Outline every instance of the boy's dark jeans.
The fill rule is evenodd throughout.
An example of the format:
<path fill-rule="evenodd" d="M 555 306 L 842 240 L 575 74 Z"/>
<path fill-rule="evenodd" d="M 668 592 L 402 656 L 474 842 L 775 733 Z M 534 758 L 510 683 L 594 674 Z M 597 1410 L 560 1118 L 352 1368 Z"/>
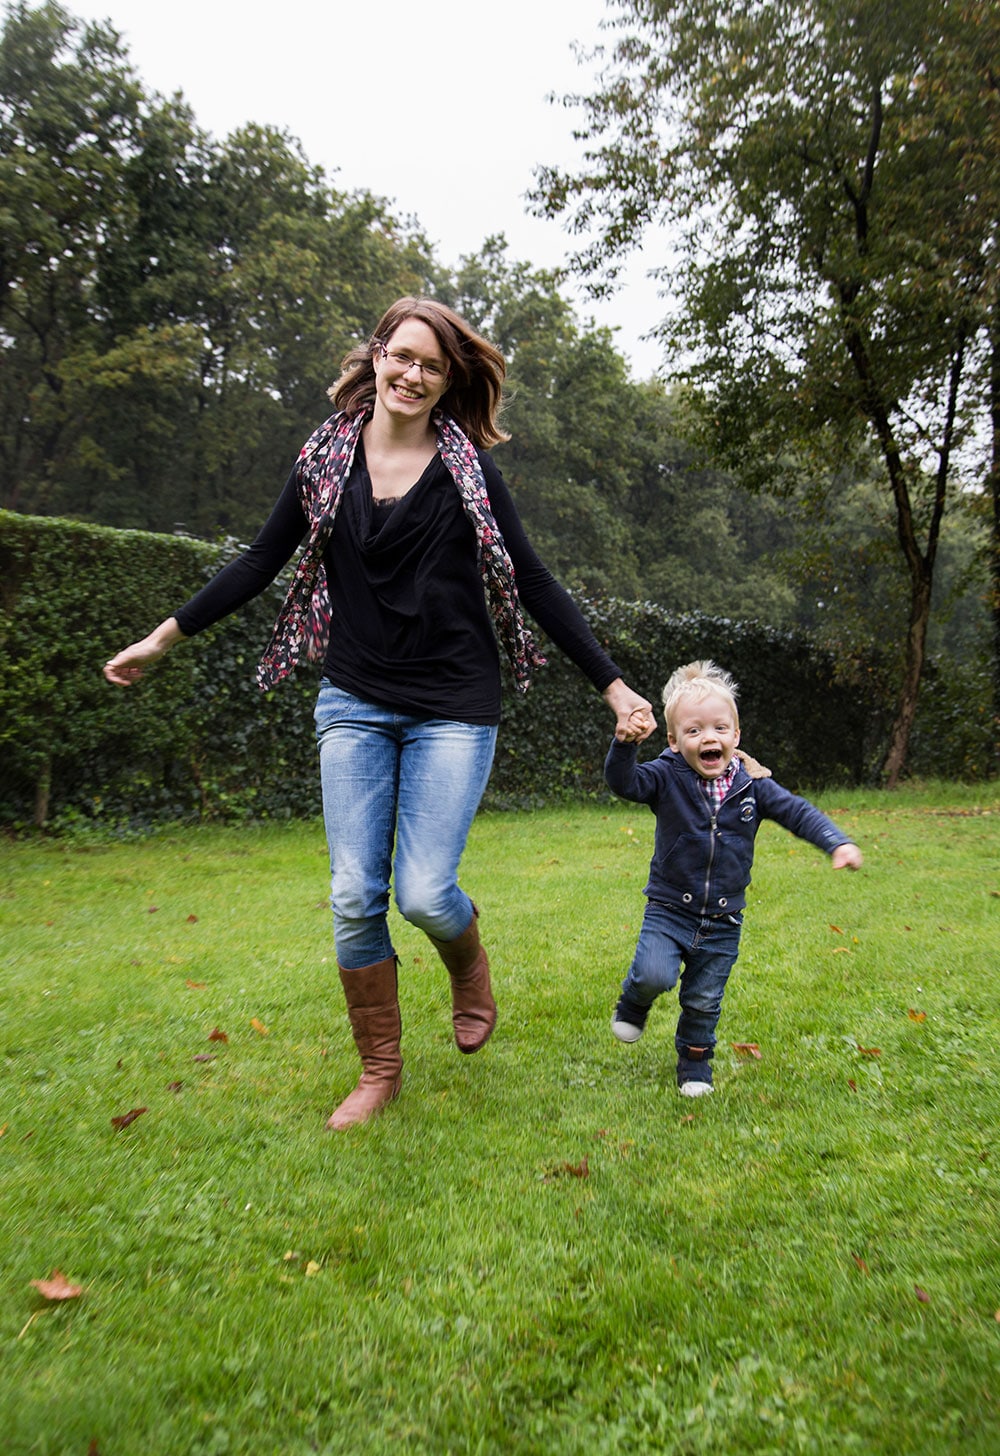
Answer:
<path fill-rule="evenodd" d="M 703 918 L 654 900 L 648 900 L 633 962 L 621 988 L 625 994 L 641 1006 L 649 1006 L 657 996 L 672 989 L 679 981 L 680 1014 L 674 1039 L 678 1055 L 686 1058 L 691 1048 L 706 1049 L 701 1061 L 710 1059 L 716 1043 L 716 1031 L 725 987 L 738 954 L 743 915 Z"/>

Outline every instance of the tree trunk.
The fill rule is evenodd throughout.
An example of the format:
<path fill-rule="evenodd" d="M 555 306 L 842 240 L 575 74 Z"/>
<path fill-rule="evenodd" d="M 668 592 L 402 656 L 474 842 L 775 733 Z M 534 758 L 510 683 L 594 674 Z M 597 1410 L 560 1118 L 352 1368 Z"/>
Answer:
<path fill-rule="evenodd" d="M 910 736 L 917 709 L 924 662 L 931 601 L 932 571 L 921 561 L 921 570 L 912 577 L 910 613 L 907 633 L 903 677 L 897 702 L 889 749 L 881 771 L 886 787 L 892 789 L 896 787 L 906 762 Z"/>
<path fill-rule="evenodd" d="M 51 789 L 51 758 L 46 756 L 39 768 L 36 783 L 33 823 L 36 828 L 44 828 L 48 818 Z"/>
<path fill-rule="evenodd" d="M 989 551 L 989 589 L 993 628 L 993 710 L 996 746 L 1000 739 L 1000 321 L 995 319 L 991 355 L 990 392 L 990 412 L 992 435 L 992 450 L 989 480 L 992 503 L 992 515 Z M 995 760 L 1000 757 L 1000 749 L 994 747 Z M 1000 771 L 1000 762 L 995 761 L 994 768 Z"/>

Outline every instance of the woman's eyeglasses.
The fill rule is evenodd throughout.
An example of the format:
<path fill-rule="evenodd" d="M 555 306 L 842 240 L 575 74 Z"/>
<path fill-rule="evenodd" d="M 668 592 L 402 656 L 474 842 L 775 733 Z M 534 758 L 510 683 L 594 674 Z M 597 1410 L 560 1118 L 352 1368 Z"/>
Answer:
<path fill-rule="evenodd" d="M 385 344 L 380 341 L 378 345 L 382 358 L 405 374 L 414 368 L 420 371 L 423 378 L 430 384 L 437 384 L 448 378 L 450 374 L 450 369 L 434 363 L 421 362 L 404 353 L 397 351 L 389 351 Z"/>

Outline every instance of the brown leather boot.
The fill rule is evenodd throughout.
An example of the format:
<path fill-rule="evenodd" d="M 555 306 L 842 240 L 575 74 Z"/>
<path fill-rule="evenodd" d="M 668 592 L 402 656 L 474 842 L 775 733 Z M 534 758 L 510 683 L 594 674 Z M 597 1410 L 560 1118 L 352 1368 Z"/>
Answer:
<path fill-rule="evenodd" d="M 471 1054 L 479 1050 L 489 1038 L 496 1024 L 497 1010 L 491 991 L 487 954 L 479 939 L 478 912 L 474 910 L 472 921 L 464 933 L 447 943 L 429 937 L 449 972 L 451 981 L 453 1026 L 456 1044 L 461 1052 Z"/>
<path fill-rule="evenodd" d="M 400 1090 L 403 1064 L 400 1052 L 401 1022 L 398 1000 L 396 956 L 356 970 L 339 969 L 353 1034 L 362 1063 L 363 1071 L 358 1084 L 331 1116 L 326 1125 L 328 1129 L 336 1130 L 367 1121 L 397 1096 Z"/>

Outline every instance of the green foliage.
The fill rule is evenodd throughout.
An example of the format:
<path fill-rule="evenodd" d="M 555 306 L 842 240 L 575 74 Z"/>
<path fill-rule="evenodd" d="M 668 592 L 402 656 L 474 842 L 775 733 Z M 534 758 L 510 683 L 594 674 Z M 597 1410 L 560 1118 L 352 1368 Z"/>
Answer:
<path fill-rule="evenodd" d="M 942 656 L 929 658 L 926 679 L 912 736 L 910 766 L 914 776 L 940 775 L 972 783 L 995 777 L 998 769 L 997 722 L 993 715 L 994 683 L 987 655 L 983 654 L 964 661 Z"/>
<path fill-rule="evenodd" d="M 238 549 L 232 541 L 216 548 L 194 541 L 0 512 L 0 715 L 4 768 L 0 791 L 0 813 L 6 823 L 70 823 L 82 816 L 118 828 L 193 816 L 233 819 L 311 815 L 319 810 L 312 715 L 318 673 L 305 667 L 269 695 L 260 694 L 253 677 L 287 584 L 282 577 L 239 614 L 175 651 L 130 690 L 113 689 L 101 677 L 101 664 L 146 623 L 166 617 Z M 788 783 L 858 782 L 865 777 L 882 728 L 884 689 L 874 665 L 861 663 L 849 683 L 837 680 L 834 660 L 800 635 L 698 614 L 675 616 L 658 607 L 606 599 L 583 604 L 592 624 L 630 683 L 656 703 L 662 683 L 677 662 L 712 655 L 734 671 L 742 683 L 745 740 Z M 489 801 L 500 804 L 537 803 L 558 794 L 602 793 L 602 767 L 613 723 L 590 686 L 560 653 L 551 648 L 549 663 L 523 701 L 509 688 Z"/>
<path fill-rule="evenodd" d="M 166 617 L 224 562 L 227 551 L 181 537 L 163 537 L 0 512 L 0 602 L 0 741 L 4 756 L 0 788 L 0 815 L 6 823 L 46 822 L 50 815 L 65 826 L 91 819 L 117 830 L 178 818 L 312 814 L 318 807 L 308 728 L 314 684 L 305 673 L 282 693 L 264 698 L 253 681 L 253 668 L 281 600 L 279 582 L 225 628 L 208 631 L 192 650 L 174 652 L 145 682 L 126 692 L 114 690 L 102 679 L 101 663 L 135 634 L 137 623 Z"/>
<path fill-rule="evenodd" d="M 0 741 L 4 757 L 0 794 L 5 819 L 47 818 L 49 789 L 59 807 L 101 806 L 106 796 L 119 814 L 135 803 L 143 815 L 183 813 L 191 807 L 183 785 L 176 782 L 176 769 L 190 754 L 193 724 L 186 715 L 164 712 L 164 702 L 185 703 L 195 695 L 196 661 L 180 654 L 164 665 L 159 696 L 140 694 L 133 704 L 115 701 L 101 675 L 101 665 L 140 618 L 168 615 L 180 592 L 195 588 L 207 549 L 182 540 L 39 519 L 4 512 L 0 514 Z"/>
<path fill-rule="evenodd" d="M 675 615 L 654 604 L 603 599 L 582 604 L 595 633 L 621 668 L 625 680 L 660 709 L 663 684 L 676 665 L 708 656 L 733 672 L 740 684 L 742 746 L 765 763 L 788 788 L 864 781 L 871 775 L 887 724 L 887 691 L 878 663 L 860 659 L 846 679 L 838 676 L 836 659 L 804 634 L 696 613 Z M 592 795 L 603 792 L 602 768 L 613 727 L 586 683 L 567 660 L 553 649 L 535 687 L 524 700 L 507 703 L 488 800 L 505 808 L 543 802 L 555 793 Z M 652 757 L 666 746 L 661 711 L 657 712 L 660 728 L 642 752 Z"/>
<path fill-rule="evenodd" d="M 702 388 L 705 434 L 716 456 L 752 485 L 786 486 L 807 460 L 843 465 L 863 429 L 880 456 L 882 489 L 891 508 L 908 595 L 904 666 L 885 771 L 891 783 L 902 772 L 921 685 L 941 524 L 963 489 L 983 490 L 992 473 L 981 444 L 997 429 L 996 302 L 998 175 L 990 144 L 999 123 L 994 60 L 999 36 L 996 6 L 923 0 L 891 6 L 792 0 L 719 6 L 712 0 L 617 0 L 615 38 L 594 95 L 584 99 L 586 153 L 575 177 L 543 168 L 535 201 L 550 216 L 570 210 L 574 228 L 593 239 L 577 262 L 591 271 L 613 264 L 651 224 L 670 226 L 674 258 L 660 270 L 677 299 L 661 330 Z"/>
<path fill-rule="evenodd" d="M 41 514 L 68 514 L 120 527 L 250 534 L 270 507 L 276 485 L 326 405 L 325 390 L 342 356 L 393 297 L 427 287 L 433 272 L 426 242 L 367 193 L 338 193 L 287 134 L 251 124 L 219 142 L 200 129 L 185 104 L 145 93 L 114 30 L 84 25 L 52 2 L 9 7 L 0 49 L 0 506 Z"/>
<path fill-rule="evenodd" d="M 629 378 L 607 330 L 579 327 L 557 289 L 558 277 L 510 261 L 502 238 L 492 238 L 477 256 L 466 258 L 444 296 L 502 349 L 509 364 L 505 425 L 513 438 L 494 452 L 538 552 L 563 583 L 583 595 L 652 600 L 678 612 L 695 603 L 710 614 L 748 616 L 788 623 L 796 609 L 793 593 L 770 560 L 779 542 L 792 538 L 791 524 L 773 501 L 750 498 L 731 480 L 699 460 L 684 438 L 690 426 L 682 398 L 656 383 L 638 384 Z"/>
<path fill-rule="evenodd" d="M 147 94 L 112 28 L 81 23 L 55 4 L 8 6 L 0 50 L 0 504 L 128 528 L 250 538 L 266 515 L 302 441 L 327 409 L 324 390 L 341 356 L 397 294 L 425 288 L 453 304 L 500 346 L 509 362 L 508 443 L 495 452 L 540 555 L 576 594 L 598 601 L 654 601 L 674 615 L 650 619 L 648 653 L 629 674 L 660 681 L 688 640 L 661 626 L 692 606 L 729 626 L 749 619 L 815 634 L 817 644 L 762 631 L 763 652 L 814 664 L 801 689 L 815 700 L 860 682 L 871 717 L 844 748 L 821 753 L 815 779 L 864 776 L 872 743 L 882 740 L 883 695 L 898 688 L 906 629 L 906 576 L 891 507 L 852 431 L 860 402 L 836 336 L 831 284 L 857 261 L 843 242 L 842 177 L 834 175 L 834 207 L 818 150 L 805 159 L 757 125 L 720 134 L 728 152 L 695 146 L 697 164 L 679 179 L 656 155 L 666 77 L 709 77 L 699 96 L 715 125 L 751 82 L 769 97 L 773 74 L 747 65 L 757 31 L 809 7 L 738 7 L 733 18 L 694 1 L 620 7 L 678 42 L 678 56 L 623 41 L 622 74 L 650 65 L 649 87 L 616 90 L 605 113 L 594 99 L 595 132 L 623 123 L 622 151 L 602 154 L 625 208 L 663 202 L 668 181 L 698 218 L 689 185 L 738 190 L 762 242 L 734 262 L 715 249 L 705 275 L 677 273 L 697 303 L 680 321 L 723 370 L 707 395 L 631 381 L 609 331 L 580 326 L 559 289 L 564 276 L 511 261 L 497 236 L 450 275 L 435 266 L 424 237 L 366 193 L 340 195 L 287 134 L 251 123 L 220 142 L 202 131 L 183 101 Z M 294 814 L 314 812 L 309 672 L 263 700 L 251 681 L 283 584 L 157 672 L 139 692 L 149 723 L 123 727 L 102 765 L 107 689 L 88 673 L 101 654 L 59 656 L 47 641 L 49 599 L 62 548 L 38 559 L 50 574 L 40 587 L 21 547 L 5 594 L 43 602 L 37 628 L 22 605 L 4 646 L 13 675 L 0 691 L 11 710 L 2 730 L 13 747 L 0 796 L 13 820 L 80 813 L 123 822 L 164 813 Z M 507 721 L 528 733 L 540 767 L 531 775 L 505 729 L 492 791 L 502 800 L 532 800 L 551 786 L 598 787 L 607 715 L 556 656 L 527 703 L 508 702 Z M 965 260 L 990 205 L 989 172 L 967 147 L 960 46 L 921 89 L 889 98 L 896 131 L 917 158 L 940 161 L 941 135 L 909 135 L 924 114 L 939 117 L 983 199 L 966 197 L 954 241 Z M 941 524 L 929 650 L 969 664 L 983 657 L 982 575 L 964 504 Z M 935 367 L 935 327 L 951 277 L 908 237 L 907 272 L 877 293 L 883 246 L 865 264 L 879 328 L 898 304 L 925 370 Z M 806 167 L 811 185 L 792 200 L 818 229 L 800 264 L 825 290 L 818 310 L 787 283 L 790 239 L 768 231 L 773 190 Z M 145 588 L 121 570 L 108 594 L 121 616 L 95 611 L 88 627 L 107 653 L 150 624 Z M 149 579 L 158 611 L 183 601 L 188 580 L 226 560 L 227 550 L 174 544 L 184 568 L 173 578 L 164 556 Z M 922 176 L 893 152 L 877 183 L 922 210 Z M 150 705 L 176 685 L 193 684 L 184 717 L 168 730 Z M 807 45 L 802 56 L 770 49 L 779 78 L 801 64 L 803 98 L 820 80 Z M 911 22 L 871 52 L 879 67 L 916 44 Z M 934 498 L 925 464 L 910 477 L 918 527 Z M 853 57 L 872 27 L 843 34 L 834 15 L 826 41 Z M 953 24 L 993 33 L 990 13 L 965 3 Z M 830 136 L 856 141 L 861 120 L 836 107 Z M 745 679 L 758 642 L 734 642 L 732 668 Z M 549 699 L 573 705 L 557 736 L 543 722 Z M 791 329 L 795 348 L 764 356 L 779 319 Z M 790 735 L 779 735 L 779 772 L 800 774 Z M 973 119 L 989 133 L 994 103 L 984 91 Z M 983 763 L 976 727 L 958 757 Z M 905 430 L 922 429 L 932 416 L 921 400 Z M 778 477 L 785 497 L 746 491 Z M 789 127 L 785 87 L 770 119 Z M 62 608 L 81 620 L 69 581 Z M 932 720 L 952 717 L 936 690 Z M 894 383 L 901 349 L 886 341 Z M 670 30 L 687 9 L 699 25 Z M 867 666 L 873 641 L 887 665 Z"/>

